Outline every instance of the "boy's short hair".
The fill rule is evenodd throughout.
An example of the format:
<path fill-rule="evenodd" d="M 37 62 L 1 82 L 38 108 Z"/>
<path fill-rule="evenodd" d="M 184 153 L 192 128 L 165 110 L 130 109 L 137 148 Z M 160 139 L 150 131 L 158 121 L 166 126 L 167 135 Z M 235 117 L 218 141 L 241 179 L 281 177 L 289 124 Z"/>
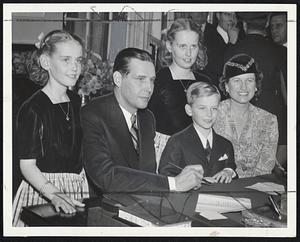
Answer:
<path fill-rule="evenodd" d="M 187 90 L 186 96 L 188 105 L 192 105 L 194 103 L 194 99 L 196 98 L 214 95 L 218 95 L 220 101 L 221 97 L 220 93 L 218 89 L 215 85 L 205 82 L 196 82 L 192 84 L 191 84 Z"/>

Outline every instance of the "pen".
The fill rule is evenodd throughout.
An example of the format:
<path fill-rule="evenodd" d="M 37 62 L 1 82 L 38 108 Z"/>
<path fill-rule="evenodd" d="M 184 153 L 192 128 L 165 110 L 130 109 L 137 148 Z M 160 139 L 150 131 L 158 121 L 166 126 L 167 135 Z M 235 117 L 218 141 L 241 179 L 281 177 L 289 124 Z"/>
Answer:
<path fill-rule="evenodd" d="M 178 169 L 182 171 L 183 169 L 183 168 L 171 162 L 169 162 L 167 163 Z M 202 180 L 201 183 L 204 184 L 209 184 L 211 183 L 206 180 Z"/>
<path fill-rule="evenodd" d="M 168 162 L 168 164 L 169 164 L 176 168 L 180 170 L 182 170 L 184 169 L 171 162 Z"/>
<path fill-rule="evenodd" d="M 281 220 L 281 214 L 279 209 L 277 205 L 273 199 L 273 197 L 269 195 L 268 198 L 272 205 L 275 211 L 278 215 L 278 219 Z"/>

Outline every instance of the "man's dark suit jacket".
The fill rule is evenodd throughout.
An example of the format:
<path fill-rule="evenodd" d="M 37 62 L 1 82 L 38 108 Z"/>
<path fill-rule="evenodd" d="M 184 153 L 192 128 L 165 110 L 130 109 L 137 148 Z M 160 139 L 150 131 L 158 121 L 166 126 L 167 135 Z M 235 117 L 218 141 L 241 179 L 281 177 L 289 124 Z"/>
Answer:
<path fill-rule="evenodd" d="M 154 147 L 155 123 L 153 114 L 148 109 L 138 110 L 137 116 L 139 135 L 139 148 L 140 146 L 139 159 L 136 153 L 124 115 L 113 93 L 100 97 L 96 98 L 82 108 L 83 138 L 83 154 L 85 167 L 91 189 L 98 194 L 102 192 L 110 192 L 165 191 L 169 190 L 168 180 L 166 176 L 154 174 L 156 170 L 155 152 Z"/>
<path fill-rule="evenodd" d="M 179 169 L 167 163 L 170 162 L 182 168 L 188 165 L 192 165 L 201 164 L 204 170 L 204 177 L 210 176 L 214 175 L 225 168 L 230 168 L 235 170 L 236 166 L 234 160 L 234 154 L 233 147 L 230 141 L 223 137 L 217 134 L 213 130 L 213 142 L 211 154 L 209 162 L 207 159 L 204 148 L 200 139 L 193 125 L 190 125 L 185 129 L 177 133 L 170 137 L 165 148 L 161 157 L 159 168 L 159 173 L 170 176 L 174 176 L 180 173 L 180 169 Z M 226 154 L 227 158 L 224 158 Z"/>
<path fill-rule="evenodd" d="M 263 78 L 261 92 L 257 100 L 253 99 L 251 103 L 277 116 L 279 123 L 279 143 L 286 143 L 286 126 L 281 121 L 287 117 L 282 110 L 286 110 L 281 90 L 281 86 L 280 71 L 282 73 L 286 83 L 287 57 L 286 48 L 278 45 L 267 39 L 263 36 L 258 34 L 247 34 L 245 38 L 236 44 L 226 49 L 224 63 L 235 54 L 245 53 L 254 58 L 263 74 Z"/>
<path fill-rule="evenodd" d="M 213 84 L 217 86 L 218 88 L 219 83 L 219 79 L 222 75 L 224 54 L 226 48 L 230 45 L 225 43 L 221 35 L 217 32 L 216 27 L 209 23 L 206 23 L 205 29 L 204 32 L 204 44 L 206 47 L 207 51 L 206 51 L 208 59 L 208 62 L 204 69 L 200 72 L 205 74 L 209 76 L 212 80 Z"/>

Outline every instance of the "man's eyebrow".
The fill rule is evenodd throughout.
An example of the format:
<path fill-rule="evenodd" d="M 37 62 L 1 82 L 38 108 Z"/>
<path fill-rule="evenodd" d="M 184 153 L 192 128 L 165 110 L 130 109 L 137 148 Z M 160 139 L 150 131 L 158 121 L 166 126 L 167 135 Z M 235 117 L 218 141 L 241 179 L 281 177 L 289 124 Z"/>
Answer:
<path fill-rule="evenodd" d="M 72 58 L 72 56 L 70 55 L 59 55 L 58 57 L 62 58 L 67 57 Z M 76 59 L 81 58 L 83 58 L 83 56 L 80 56 L 76 57 Z"/>
<path fill-rule="evenodd" d="M 146 77 L 146 75 L 142 74 L 136 74 L 135 77 Z"/>

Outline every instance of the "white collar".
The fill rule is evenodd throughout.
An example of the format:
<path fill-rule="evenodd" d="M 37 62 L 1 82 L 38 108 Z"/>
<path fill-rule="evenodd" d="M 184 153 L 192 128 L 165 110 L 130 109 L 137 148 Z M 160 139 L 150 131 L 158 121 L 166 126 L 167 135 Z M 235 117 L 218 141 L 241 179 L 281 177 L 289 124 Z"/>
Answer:
<path fill-rule="evenodd" d="M 201 25 L 201 31 L 204 33 L 206 26 L 206 22 L 202 24 Z"/>
<path fill-rule="evenodd" d="M 127 125 L 129 130 L 130 130 L 132 125 L 131 120 L 131 116 L 134 115 L 129 112 L 119 104 L 120 107 L 122 111 L 125 118 L 126 122 Z"/>
<path fill-rule="evenodd" d="M 209 143 L 211 148 L 212 148 L 213 140 L 213 135 L 212 128 L 211 128 L 209 133 L 207 137 L 204 137 L 204 136 L 201 132 L 196 124 L 193 124 L 194 127 L 199 137 L 204 148 L 206 148 L 207 139 Z"/>
<path fill-rule="evenodd" d="M 217 31 L 221 36 L 226 44 L 228 44 L 229 40 L 228 34 L 223 28 L 218 25 L 217 27 Z"/>

